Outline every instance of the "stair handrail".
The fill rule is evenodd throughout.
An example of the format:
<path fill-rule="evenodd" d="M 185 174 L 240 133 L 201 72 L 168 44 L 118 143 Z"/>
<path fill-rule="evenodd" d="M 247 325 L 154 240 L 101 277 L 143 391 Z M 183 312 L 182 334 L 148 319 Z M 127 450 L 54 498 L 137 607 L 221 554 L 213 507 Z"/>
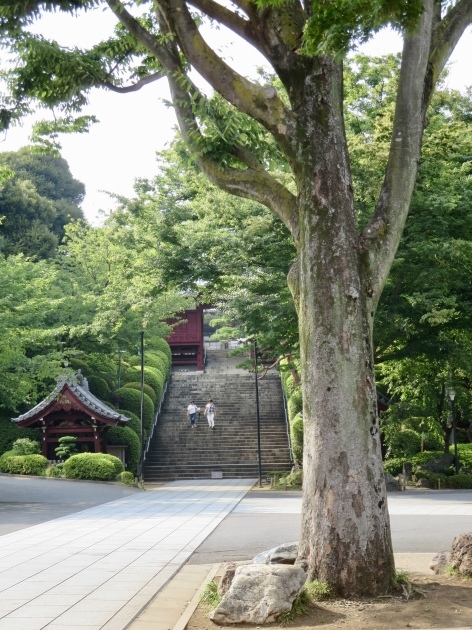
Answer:
<path fill-rule="evenodd" d="M 280 372 L 279 376 L 281 384 L 284 412 L 285 421 L 287 437 L 288 441 L 290 461 L 293 463 L 294 461 L 292 449 L 289 420 L 288 415 L 288 411 L 286 398 L 282 380 Z"/>
<path fill-rule="evenodd" d="M 171 374 L 170 374 L 164 384 L 162 396 L 161 396 L 157 410 L 155 413 L 153 423 L 144 448 L 143 461 L 145 461 L 147 453 L 149 449 L 151 440 L 153 436 L 154 430 L 157 424 L 158 418 L 162 408 L 167 390 L 168 390 L 168 386 L 171 379 Z"/>

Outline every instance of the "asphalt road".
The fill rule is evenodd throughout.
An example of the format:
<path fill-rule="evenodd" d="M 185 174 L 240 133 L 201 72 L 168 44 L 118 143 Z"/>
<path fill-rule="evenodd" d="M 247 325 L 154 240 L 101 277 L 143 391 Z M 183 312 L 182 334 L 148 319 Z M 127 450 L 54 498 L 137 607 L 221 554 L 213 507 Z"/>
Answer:
<path fill-rule="evenodd" d="M 262 551 L 272 548 L 284 542 L 299 540 L 301 497 L 301 492 L 271 492 L 254 490 L 246 496 L 236 508 L 212 533 L 199 547 L 188 562 L 192 564 L 202 564 L 229 561 L 248 560 Z M 420 491 L 412 490 L 405 493 L 391 493 L 388 498 L 394 551 L 398 553 L 433 553 L 450 548 L 453 538 L 459 533 L 472 531 L 472 491 Z"/>
<path fill-rule="evenodd" d="M 121 486 L 90 482 L 77 482 L 50 478 L 9 477 L 0 475 L 0 535 L 2 535 L 99 505 L 134 494 L 138 490 Z"/>
<path fill-rule="evenodd" d="M 300 533 L 301 492 L 275 492 L 252 490 L 200 546 L 190 560 L 190 564 L 208 564 L 223 561 L 250 559 L 258 553 L 276 546 L 281 543 L 298 540 Z M 14 531 L 134 494 L 138 490 L 115 485 L 37 478 L 0 476 L 0 535 Z M 389 494 L 389 504 L 394 552 L 431 553 L 450 548 L 453 537 L 459 533 L 472 530 L 472 491 L 409 491 Z"/>

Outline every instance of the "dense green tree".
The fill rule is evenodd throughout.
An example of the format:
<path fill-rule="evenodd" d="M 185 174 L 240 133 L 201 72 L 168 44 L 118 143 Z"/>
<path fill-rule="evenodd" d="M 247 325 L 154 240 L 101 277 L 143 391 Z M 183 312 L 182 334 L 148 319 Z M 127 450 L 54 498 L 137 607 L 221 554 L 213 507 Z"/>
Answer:
<path fill-rule="evenodd" d="M 0 214 L 2 221 L 0 228 L 0 250 L 6 255 L 14 253 L 22 253 L 42 259 L 55 256 L 57 246 L 64 234 L 64 227 L 70 220 L 82 218 L 83 214 L 79 205 L 82 201 L 85 193 L 85 185 L 72 178 L 67 162 L 63 158 L 51 155 L 35 153 L 31 148 L 26 147 L 17 152 L 0 153 L 0 168 L 9 168 L 10 176 L 0 187 Z"/>
<path fill-rule="evenodd" d="M 156 0 L 145 2 L 104 1 L 121 23 L 114 37 L 87 50 L 60 48 L 57 44 L 29 34 L 16 35 L 28 19 L 43 8 L 69 10 L 89 7 L 97 2 L 61 0 L 18 2 L 0 0 L 3 32 L 8 33 L 20 57 L 10 81 L 12 103 L 5 106 L 1 118 L 6 122 L 35 98 L 50 106 L 66 103 L 67 113 L 80 109 L 91 86 L 106 86 L 119 92 L 132 90 L 166 75 L 182 134 L 197 164 L 215 184 L 230 193 L 264 204 L 284 222 L 296 245 L 298 257 L 288 276 L 298 313 L 304 407 L 304 490 L 299 560 L 310 575 L 327 581 L 339 594 L 384 592 L 390 583 L 394 567 L 381 457 L 373 361 L 373 321 L 380 296 L 387 279 L 409 210 L 419 159 L 427 109 L 439 76 L 452 50 L 472 19 L 472 1 L 427 0 L 296 2 L 236 0 L 228 7 L 211 0 Z M 343 114 L 342 55 L 359 40 L 364 40 L 387 23 L 403 30 L 404 44 L 387 167 L 375 209 L 362 232 L 358 231 Z M 284 86 L 286 98 L 279 96 L 274 86 L 255 83 L 237 73 L 205 42 L 199 29 L 202 21 L 195 9 L 218 25 L 227 26 L 264 55 Z M 270 173 L 269 147 L 285 158 L 296 191 Z M 208 101 L 191 80 L 190 69 L 195 69 L 228 103 Z"/>

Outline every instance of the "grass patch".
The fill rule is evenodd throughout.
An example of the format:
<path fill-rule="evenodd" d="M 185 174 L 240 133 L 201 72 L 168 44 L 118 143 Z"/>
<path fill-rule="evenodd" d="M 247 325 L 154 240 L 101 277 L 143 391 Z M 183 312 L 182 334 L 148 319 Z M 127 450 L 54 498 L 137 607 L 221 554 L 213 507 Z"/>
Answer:
<path fill-rule="evenodd" d="M 280 621 L 281 626 L 286 626 L 292 623 L 297 618 L 304 615 L 308 612 L 315 602 L 321 601 L 329 598 L 333 596 L 331 589 L 324 581 L 316 580 L 306 583 L 306 584 L 302 592 L 294 600 L 291 610 L 283 615 Z"/>
<path fill-rule="evenodd" d="M 406 585 L 406 584 L 410 584 L 411 581 L 409 577 L 409 573 L 402 571 L 397 571 L 395 570 L 392 577 L 392 584 L 395 588 L 403 584 Z"/>
<path fill-rule="evenodd" d="M 221 602 L 221 597 L 218 593 L 218 587 L 215 581 L 213 580 L 206 584 L 202 593 L 200 597 L 200 604 L 209 609 L 214 609 Z"/>

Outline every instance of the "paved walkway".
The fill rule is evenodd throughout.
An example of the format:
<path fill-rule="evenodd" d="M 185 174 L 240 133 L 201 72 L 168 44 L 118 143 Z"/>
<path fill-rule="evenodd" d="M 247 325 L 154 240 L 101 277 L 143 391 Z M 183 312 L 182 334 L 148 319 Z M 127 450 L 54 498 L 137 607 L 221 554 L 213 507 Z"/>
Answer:
<path fill-rule="evenodd" d="M 253 485 L 254 480 L 174 481 L 160 488 L 141 493 L 0 537 L 0 630 L 39 630 L 46 628 L 61 630 L 123 630 L 186 561 L 192 553 L 238 503 Z"/>

